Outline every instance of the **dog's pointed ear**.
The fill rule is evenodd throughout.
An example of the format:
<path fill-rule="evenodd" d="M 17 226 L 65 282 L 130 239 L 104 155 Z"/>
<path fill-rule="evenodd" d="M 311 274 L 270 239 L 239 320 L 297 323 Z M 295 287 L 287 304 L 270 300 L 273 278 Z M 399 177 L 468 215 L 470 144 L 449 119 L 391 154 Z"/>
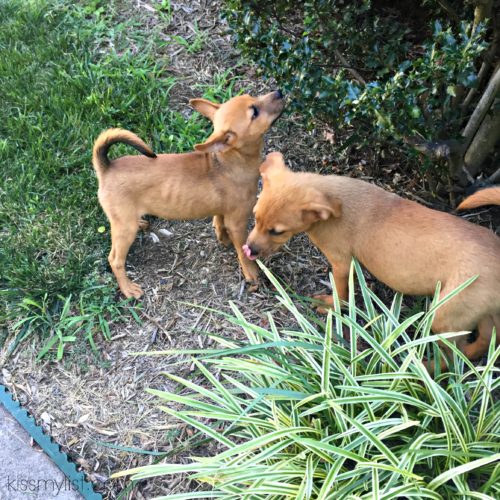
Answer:
<path fill-rule="evenodd" d="M 261 176 L 263 181 L 269 181 L 269 176 L 273 171 L 281 169 L 286 169 L 286 164 L 285 166 L 283 155 L 278 152 L 270 152 L 266 157 L 265 161 L 261 165 L 259 169 Z"/>
<path fill-rule="evenodd" d="M 220 104 L 209 101 L 205 99 L 200 98 L 190 99 L 189 103 L 195 110 L 204 116 L 212 121 L 215 113 L 220 107 Z"/>
<path fill-rule="evenodd" d="M 321 193 L 319 195 L 315 201 L 305 204 L 302 208 L 302 217 L 303 221 L 309 224 L 312 224 L 321 220 L 326 221 L 331 217 L 340 218 L 342 214 L 342 204 L 340 200 Z"/>
<path fill-rule="evenodd" d="M 194 147 L 196 151 L 208 153 L 224 152 L 230 149 L 237 135 L 232 132 L 214 132 L 205 142 L 200 144 L 196 144 Z"/>

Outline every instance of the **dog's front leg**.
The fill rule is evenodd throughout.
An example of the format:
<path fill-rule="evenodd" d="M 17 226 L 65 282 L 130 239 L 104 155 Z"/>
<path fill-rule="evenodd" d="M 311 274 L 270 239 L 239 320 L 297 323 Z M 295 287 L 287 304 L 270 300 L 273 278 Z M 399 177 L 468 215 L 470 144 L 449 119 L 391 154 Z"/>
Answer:
<path fill-rule="evenodd" d="M 258 288 L 258 267 L 256 263 L 248 259 L 245 255 L 242 248 L 246 241 L 247 235 L 247 226 L 248 216 L 242 216 L 238 214 L 237 215 L 225 216 L 224 221 L 225 226 L 231 240 L 236 250 L 245 280 L 252 285 L 251 290 L 254 291 Z"/>
<path fill-rule="evenodd" d="M 334 282 L 340 301 L 348 301 L 348 289 L 349 263 L 340 261 L 330 261 L 332 267 Z M 327 312 L 327 309 L 333 307 L 333 298 L 332 294 L 322 294 L 320 295 L 314 295 L 312 298 L 317 301 L 321 302 L 327 307 L 321 306 L 317 306 L 317 311 L 323 314 Z"/>

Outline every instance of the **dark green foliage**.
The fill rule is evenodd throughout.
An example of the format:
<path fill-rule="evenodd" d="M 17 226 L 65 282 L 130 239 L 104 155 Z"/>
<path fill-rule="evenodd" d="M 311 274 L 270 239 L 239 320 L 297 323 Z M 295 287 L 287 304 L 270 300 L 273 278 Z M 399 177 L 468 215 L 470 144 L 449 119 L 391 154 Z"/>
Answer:
<path fill-rule="evenodd" d="M 439 2 L 392 2 L 369 0 L 350 2 L 342 0 L 312 0 L 304 2 L 226 0 L 226 16 L 236 43 L 244 55 L 255 61 L 263 74 L 276 79 L 279 85 L 293 96 L 293 108 L 306 116 L 319 117 L 338 128 L 346 130 L 356 141 L 401 144 L 406 138 L 415 136 L 427 140 L 458 137 L 463 118 L 457 97 L 475 84 L 477 70 L 474 65 L 479 54 L 485 49 L 484 27 L 471 34 L 471 26 L 463 22 L 450 23 L 448 14 L 439 8 Z M 453 3 L 464 20 L 470 20 L 472 9 L 468 3 L 458 1 Z"/>

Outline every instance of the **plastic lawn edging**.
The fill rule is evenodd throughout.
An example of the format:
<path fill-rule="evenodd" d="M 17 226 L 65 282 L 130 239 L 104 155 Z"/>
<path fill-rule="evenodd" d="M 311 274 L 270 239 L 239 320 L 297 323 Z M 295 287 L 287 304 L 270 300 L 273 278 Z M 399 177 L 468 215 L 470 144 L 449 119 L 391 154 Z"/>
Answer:
<path fill-rule="evenodd" d="M 0 401 L 6 409 L 36 442 L 64 474 L 70 482 L 86 500 L 102 500 L 102 495 L 94 491 L 93 485 L 86 480 L 83 472 L 77 471 L 76 466 L 69 458 L 67 454 L 61 451 L 60 446 L 48 435 L 44 433 L 41 427 L 37 425 L 33 417 L 21 406 L 19 402 L 14 400 L 8 390 L 4 385 L 0 384 Z"/>

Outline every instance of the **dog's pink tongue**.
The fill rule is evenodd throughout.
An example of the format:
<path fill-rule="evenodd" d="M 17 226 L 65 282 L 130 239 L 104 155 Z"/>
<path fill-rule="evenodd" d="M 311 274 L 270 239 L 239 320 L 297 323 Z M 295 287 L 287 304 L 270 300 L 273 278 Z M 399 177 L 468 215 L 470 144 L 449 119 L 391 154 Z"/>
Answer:
<path fill-rule="evenodd" d="M 246 244 L 242 246 L 243 251 L 246 257 L 251 260 L 255 260 L 255 258 L 252 254 L 250 247 Z"/>

